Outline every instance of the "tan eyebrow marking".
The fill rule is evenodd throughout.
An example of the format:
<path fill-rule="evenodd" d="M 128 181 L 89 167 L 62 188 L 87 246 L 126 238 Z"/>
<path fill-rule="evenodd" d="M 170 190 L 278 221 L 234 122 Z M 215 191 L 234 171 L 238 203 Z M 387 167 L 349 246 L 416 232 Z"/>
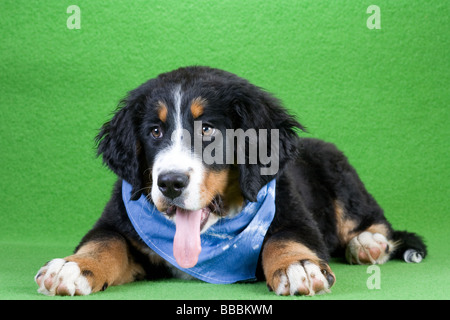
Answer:
<path fill-rule="evenodd" d="M 158 101 L 157 106 L 157 110 L 159 119 L 163 122 L 166 122 L 167 118 L 168 111 L 167 107 L 162 101 Z"/>
<path fill-rule="evenodd" d="M 206 103 L 206 100 L 201 97 L 196 97 L 198 98 L 193 99 L 191 105 L 191 112 L 193 116 L 194 120 L 203 114 Z"/>

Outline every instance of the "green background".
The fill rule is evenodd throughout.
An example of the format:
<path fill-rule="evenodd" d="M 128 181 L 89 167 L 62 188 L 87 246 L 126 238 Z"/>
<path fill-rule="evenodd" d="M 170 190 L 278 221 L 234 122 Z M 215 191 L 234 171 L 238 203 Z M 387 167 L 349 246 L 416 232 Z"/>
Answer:
<path fill-rule="evenodd" d="M 112 1 L 53 0 L 49 1 L 1 0 L 0 5 L 0 178 L 0 299 L 70 299 L 66 297 L 49 298 L 38 294 L 33 278 L 40 266 L 50 259 L 69 255 L 80 239 L 95 222 L 108 199 L 115 178 L 95 156 L 94 136 L 126 93 L 157 74 L 188 65 L 207 65 L 231 71 L 275 93 L 309 130 L 308 136 L 322 138 L 337 144 L 347 155 L 395 228 L 412 230 L 424 236 L 429 247 L 429 257 L 419 265 L 393 261 L 381 267 L 381 290 L 368 290 L 367 266 L 348 266 L 340 260 L 333 260 L 331 266 L 337 278 L 332 294 L 315 297 L 292 297 L 288 299 L 450 299 L 449 239 L 450 141 L 450 78 L 449 1 L 356 1 L 286 0 L 272 1 L 240 0 L 202 1 L 196 0 Z M 105 292 L 92 295 L 86 299 L 281 299 L 267 291 L 265 284 L 212 285 L 196 281 L 166 280 L 151 283 L 143 282 L 108 288 Z M 67 29 L 67 6 L 77 4 L 81 10 L 81 30 Z M 366 9 L 374 3 L 381 9 L 381 29 L 368 30 Z"/>

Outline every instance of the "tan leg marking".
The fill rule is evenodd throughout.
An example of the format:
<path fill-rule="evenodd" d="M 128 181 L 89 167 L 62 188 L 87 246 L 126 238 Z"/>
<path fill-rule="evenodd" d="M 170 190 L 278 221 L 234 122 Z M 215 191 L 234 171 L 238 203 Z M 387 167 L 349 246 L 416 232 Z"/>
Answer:
<path fill-rule="evenodd" d="M 313 252 L 305 246 L 298 242 L 277 240 L 273 241 L 268 240 L 263 249 L 262 258 L 263 269 L 269 289 L 274 291 L 279 295 L 293 295 L 297 294 L 304 295 L 313 295 L 317 293 L 329 292 L 329 288 L 335 283 L 335 277 L 328 264 L 323 261 Z"/>
<path fill-rule="evenodd" d="M 90 284 L 93 292 L 102 290 L 111 285 L 117 285 L 127 283 L 135 280 L 139 276 L 144 274 L 144 270 L 141 266 L 130 259 L 127 245 L 124 240 L 115 239 L 103 241 L 95 241 L 89 242 L 84 245 L 73 255 L 66 257 L 65 260 L 76 262 L 81 270 L 81 274 L 86 277 Z"/>
<path fill-rule="evenodd" d="M 337 232 L 340 244 L 344 247 L 357 233 L 353 231 L 356 227 L 356 223 L 352 220 L 347 217 L 345 211 L 344 205 L 340 201 L 336 200 L 333 202 L 336 218 Z"/>

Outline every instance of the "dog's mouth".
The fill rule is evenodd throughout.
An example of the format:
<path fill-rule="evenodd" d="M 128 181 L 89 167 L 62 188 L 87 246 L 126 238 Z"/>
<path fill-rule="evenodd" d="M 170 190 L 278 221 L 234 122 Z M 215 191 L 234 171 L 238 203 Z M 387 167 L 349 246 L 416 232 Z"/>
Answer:
<path fill-rule="evenodd" d="M 213 212 L 217 214 L 217 206 L 214 201 L 210 205 L 200 209 L 194 210 L 190 210 L 172 205 L 166 210 L 166 214 L 170 217 L 175 216 L 176 231 L 173 243 L 173 254 L 179 266 L 183 268 L 192 268 L 197 264 L 201 249 L 200 233 L 207 223 L 210 217 Z"/>
<path fill-rule="evenodd" d="M 201 232 L 208 221 L 210 214 L 214 211 L 210 206 L 203 208 L 199 210 L 189 210 L 173 205 L 166 210 L 166 214 L 171 218 L 176 216 L 177 218 L 179 213 L 188 212 L 194 212 L 201 211 L 200 226 L 200 230 Z"/>

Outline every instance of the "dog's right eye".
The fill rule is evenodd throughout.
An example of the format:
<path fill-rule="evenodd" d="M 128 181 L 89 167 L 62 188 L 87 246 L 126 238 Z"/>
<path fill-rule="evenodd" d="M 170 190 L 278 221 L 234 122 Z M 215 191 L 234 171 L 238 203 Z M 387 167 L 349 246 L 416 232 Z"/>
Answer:
<path fill-rule="evenodd" d="M 157 126 L 151 128 L 151 134 L 154 139 L 159 139 L 163 137 L 163 133 L 161 127 Z"/>

